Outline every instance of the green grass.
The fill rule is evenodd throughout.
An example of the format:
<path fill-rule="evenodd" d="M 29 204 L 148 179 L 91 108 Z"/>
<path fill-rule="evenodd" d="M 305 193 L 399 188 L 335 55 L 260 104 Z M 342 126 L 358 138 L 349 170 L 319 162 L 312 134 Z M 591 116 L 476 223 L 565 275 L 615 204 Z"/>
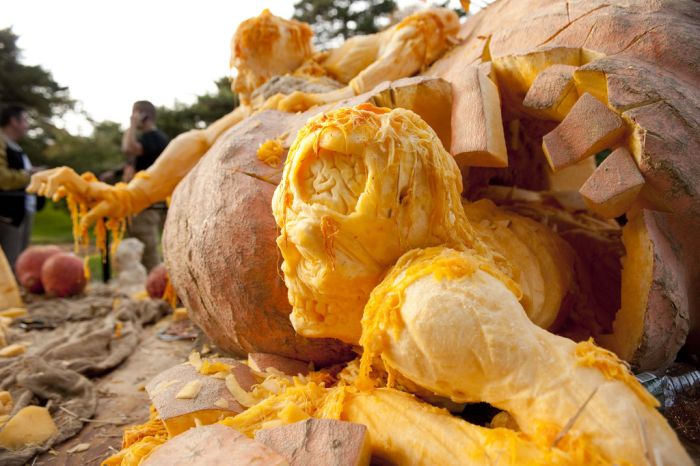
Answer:
<path fill-rule="evenodd" d="M 56 204 L 49 201 L 44 208 L 36 214 L 33 227 L 31 239 L 31 244 L 64 244 L 73 242 L 72 229 L 72 225 L 69 212 L 63 203 Z"/>
<path fill-rule="evenodd" d="M 102 269 L 101 254 L 94 254 L 89 256 L 88 262 L 88 266 L 90 270 L 91 281 L 102 281 L 103 271 L 102 273 Z"/>

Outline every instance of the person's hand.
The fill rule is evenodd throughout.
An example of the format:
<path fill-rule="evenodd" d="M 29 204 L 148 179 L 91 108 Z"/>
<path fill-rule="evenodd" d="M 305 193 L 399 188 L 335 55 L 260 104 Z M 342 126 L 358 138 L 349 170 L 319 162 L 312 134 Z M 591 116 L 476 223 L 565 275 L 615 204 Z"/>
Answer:
<path fill-rule="evenodd" d="M 145 115 L 142 111 L 134 110 L 130 118 L 130 124 L 132 128 L 138 128 L 143 123 Z"/>
<path fill-rule="evenodd" d="M 128 183 L 132 180 L 135 174 L 135 169 L 133 165 L 128 164 L 124 166 L 122 177 L 123 181 Z"/>

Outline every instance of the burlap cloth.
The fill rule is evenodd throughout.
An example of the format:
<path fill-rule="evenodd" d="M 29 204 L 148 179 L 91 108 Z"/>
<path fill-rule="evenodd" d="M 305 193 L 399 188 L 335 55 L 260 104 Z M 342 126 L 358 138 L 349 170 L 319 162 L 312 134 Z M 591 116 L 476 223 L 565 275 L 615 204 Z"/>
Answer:
<path fill-rule="evenodd" d="M 21 319 L 25 322 L 32 322 L 35 327 L 28 330 L 20 329 L 17 321 L 8 334 L 9 343 L 27 342 L 27 352 L 18 358 L 0 359 L 0 390 L 10 391 L 14 401 L 12 415 L 27 405 L 47 406 L 58 428 L 59 434 L 43 444 L 13 451 L 0 448 L 0 465 L 20 465 L 30 462 L 32 458 L 78 433 L 82 428 L 85 420 L 94 415 L 97 405 L 97 394 L 94 384 L 87 378 L 104 374 L 122 363 L 135 349 L 139 342 L 144 325 L 154 323 L 169 311 L 168 305 L 162 301 L 147 300 L 134 301 L 106 286 L 97 285 L 90 288 L 85 296 L 72 299 L 38 300 L 28 305 L 29 319 Z"/>

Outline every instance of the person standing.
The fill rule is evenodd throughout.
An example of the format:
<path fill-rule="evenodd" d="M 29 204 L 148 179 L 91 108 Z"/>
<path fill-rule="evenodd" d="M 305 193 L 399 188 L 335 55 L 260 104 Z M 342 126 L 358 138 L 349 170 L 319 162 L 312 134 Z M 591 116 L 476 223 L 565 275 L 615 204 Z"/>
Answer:
<path fill-rule="evenodd" d="M 3 108 L 0 112 L 0 245 L 12 267 L 20 253 L 29 245 L 34 217 L 37 207 L 37 201 L 36 196 L 26 193 L 24 189 L 29 183 L 31 175 L 34 171 L 28 156 L 19 145 L 19 141 L 27 134 L 29 127 L 26 109 L 18 105 L 10 105 Z"/>
<path fill-rule="evenodd" d="M 127 157 L 127 162 L 124 168 L 123 180 L 128 183 L 138 172 L 146 169 L 151 166 L 169 143 L 169 137 L 155 126 L 156 107 L 149 101 L 138 101 L 133 104 L 130 126 L 124 134 L 122 140 L 122 151 Z M 160 231 L 163 223 L 162 211 L 151 208 L 143 211 L 132 218 L 127 231 L 128 235 L 139 239 L 144 245 L 143 264 L 149 271 L 161 262 L 158 248 Z"/>

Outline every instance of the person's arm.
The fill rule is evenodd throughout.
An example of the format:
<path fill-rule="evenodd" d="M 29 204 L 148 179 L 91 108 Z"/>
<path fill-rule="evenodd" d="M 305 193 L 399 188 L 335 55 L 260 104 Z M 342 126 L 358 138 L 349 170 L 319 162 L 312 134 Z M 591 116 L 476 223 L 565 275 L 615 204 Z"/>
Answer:
<path fill-rule="evenodd" d="M 140 156 L 143 152 L 143 148 L 139 142 L 136 136 L 136 131 L 131 125 L 123 135 L 121 147 L 122 151 L 125 155 L 132 156 Z"/>
<path fill-rule="evenodd" d="M 138 119 L 144 118 L 141 112 L 134 112 L 130 119 L 130 126 L 123 135 L 121 147 L 123 153 L 128 156 L 137 157 L 143 154 L 143 148 L 137 138 L 136 127 L 138 123 Z"/>
<path fill-rule="evenodd" d="M 8 165 L 6 149 L 4 141 L 0 141 L 0 191 L 7 191 L 23 189 L 29 184 L 30 178 L 30 174 L 28 171 L 21 169 L 11 169 Z"/>

